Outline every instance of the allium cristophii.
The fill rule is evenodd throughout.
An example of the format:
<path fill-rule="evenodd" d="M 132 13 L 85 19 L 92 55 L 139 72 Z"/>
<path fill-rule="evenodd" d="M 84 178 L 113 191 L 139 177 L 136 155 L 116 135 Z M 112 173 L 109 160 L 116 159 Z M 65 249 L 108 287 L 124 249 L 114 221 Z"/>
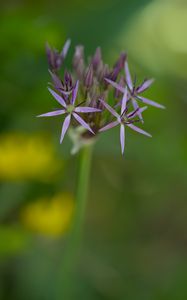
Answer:
<path fill-rule="evenodd" d="M 86 143 L 101 132 L 105 131 L 114 127 L 120 124 L 120 140 L 122 153 L 124 153 L 125 145 L 125 127 L 128 127 L 144 135 L 151 137 L 151 135 L 142 129 L 134 125 L 134 123 L 143 122 L 143 118 L 142 113 L 148 106 L 139 107 L 140 103 L 160 108 L 164 108 L 164 106 L 158 103 L 144 97 L 140 95 L 152 85 L 154 79 L 144 80 L 142 84 L 136 86 L 136 79 L 133 83 L 130 73 L 127 61 L 127 57 L 126 53 L 121 53 L 116 63 L 111 67 L 104 63 L 102 57 L 101 49 L 98 47 L 93 56 L 86 60 L 84 54 L 84 47 L 81 45 L 76 46 L 72 62 L 72 68 L 71 72 L 64 69 L 64 74 L 62 79 L 60 72 L 70 46 L 70 40 L 67 40 L 60 54 L 57 50 L 51 49 L 48 45 L 46 49 L 49 66 L 49 70 L 52 81 L 52 87 L 48 88 L 51 94 L 62 107 L 57 110 L 39 115 L 39 117 L 47 117 L 65 115 L 62 127 L 60 142 L 62 142 L 65 134 L 70 126 L 72 130 L 79 132 L 79 138 Z M 84 130 L 76 130 L 81 127 Z M 131 107 L 132 111 L 128 112 Z"/>

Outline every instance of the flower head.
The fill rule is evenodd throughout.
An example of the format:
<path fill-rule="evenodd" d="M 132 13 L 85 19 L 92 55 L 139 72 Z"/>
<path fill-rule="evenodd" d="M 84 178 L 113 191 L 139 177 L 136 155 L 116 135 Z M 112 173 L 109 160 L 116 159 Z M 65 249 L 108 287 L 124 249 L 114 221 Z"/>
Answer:
<path fill-rule="evenodd" d="M 60 104 L 61 108 L 54 111 L 38 115 L 42 117 L 61 116 L 65 117 L 63 122 L 60 142 L 62 142 L 69 127 L 71 126 L 71 132 L 71 136 L 75 136 L 72 132 L 74 129 L 76 133 L 76 142 L 79 138 L 78 135 L 79 133 L 81 142 L 74 146 L 74 149 L 79 149 L 81 145 L 85 145 L 82 139 L 89 139 L 103 131 L 110 129 L 118 125 L 120 126 L 120 135 L 121 149 L 123 154 L 125 147 L 125 128 L 128 127 L 144 135 L 151 136 L 146 132 L 133 124 L 136 122 L 143 121 L 142 113 L 148 106 L 141 107 L 138 105 L 143 104 L 150 105 L 164 109 L 164 106 L 140 95 L 153 84 L 153 79 L 146 80 L 139 86 L 136 85 L 136 79 L 133 83 L 129 69 L 127 60 L 127 56 L 125 52 L 121 53 L 115 64 L 111 67 L 103 61 L 101 47 L 96 48 L 94 55 L 86 63 L 84 52 L 84 47 L 81 45 L 76 46 L 72 64 L 72 72 L 65 69 L 63 78 L 58 74 L 62 66 L 70 45 L 70 40 L 68 40 L 60 53 L 56 50 L 53 50 L 47 45 L 47 52 L 48 60 L 52 82 L 52 89 L 50 86 L 49 91 L 58 103 Z M 112 85 L 114 89 L 114 96 L 112 101 L 110 90 Z M 76 130 L 81 126 L 85 130 Z M 129 110 L 130 107 L 134 108 L 130 113 Z"/>

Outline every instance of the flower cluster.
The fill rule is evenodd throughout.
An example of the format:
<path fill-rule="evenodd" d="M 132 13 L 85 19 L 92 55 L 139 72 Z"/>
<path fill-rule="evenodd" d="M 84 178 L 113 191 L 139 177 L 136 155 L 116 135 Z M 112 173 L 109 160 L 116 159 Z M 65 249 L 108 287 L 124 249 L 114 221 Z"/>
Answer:
<path fill-rule="evenodd" d="M 101 49 L 97 48 L 94 55 L 86 61 L 84 55 L 84 47 L 80 45 L 75 48 L 72 64 L 72 71 L 71 73 L 65 69 L 62 79 L 59 72 L 62 67 L 70 46 L 70 40 L 68 40 L 60 53 L 55 49 L 50 48 L 48 44 L 46 48 L 49 66 L 49 70 L 52 81 L 52 87 L 48 88 L 50 93 L 60 105 L 60 109 L 54 111 L 39 115 L 39 117 L 47 117 L 63 115 L 65 116 L 62 128 L 60 142 L 62 142 L 67 131 L 70 126 L 75 129 L 79 126 L 85 129 L 80 131 L 80 138 L 87 140 L 94 137 L 99 133 L 120 125 L 120 140 L 122 153 L 124 153 L 125 145 L 125 128 L 128 127 L 141 134 L 151 137 L 151 135 L 142 129 L 134 124 L 138 122 L 144 123 L 142 113 L 148 106 L 138 106 L 142 104 L 150 105 L 159 108 L 164 108 L 164 106 L 142 96 L 142 93 L 152 85 L 154 79 L 145 80 L 140 85 L 136 86 L 136 80 L 132 80 L 128 65 L 126 53 L 121 53 L 117 61 L 112 68 L 103 62 Z"/>

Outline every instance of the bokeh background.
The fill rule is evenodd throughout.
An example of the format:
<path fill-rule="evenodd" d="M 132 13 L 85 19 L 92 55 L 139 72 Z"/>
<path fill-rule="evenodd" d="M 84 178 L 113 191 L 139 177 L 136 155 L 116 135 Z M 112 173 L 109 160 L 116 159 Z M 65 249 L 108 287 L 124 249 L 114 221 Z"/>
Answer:
<path fill-rule="evenodd" d="M 106 300 L 187 300 L 187 39 L 186 35 L 187 21 L 187 0 L 113 0 L 31 1 L 11 0 L 1 1 L 0 18 L 0 93 L 1 97 L 0 112 L 0 300 L 41 300 L 56 299 L 57 282 L 62 279 L 60 270 L 64 247 L 74 207 L 74 197 L 77 157 L 69 154 L 71 145 L 67 137 L 62 146 L 58 145 L 61 125 L 58 120 L 42 120 L 34 117 L 40 113 L 50 110 L 51 98 L 46 88 L 49 79 L 48 68 L 44 50 L 46 41 L 60 49 L 67 38 L 72 38 L 72 45 L 67 61 L 68 65 L 75 45 L 81 43 L 85 44 L 87 56 L 92 54 L 97 46 L 102 46 L 104 59 L 113 63 L 121 51 L 128 50 L 130 69 L 141 79 L 145 77 L 156 77 L 156 82 L 146 95 L 167 106 L 165 111 L 150 107 L 145 114 L 145 129 L 153 134 L 153 139 L 149 140 L 132 132 L 128 132 L 125 158 L 121 157 L 117 131 L 113 130 L 100 137 L 95 148 L 89 195 L 84 228 L 84 238 L 80 260 L 72 285 L 73 299 Z M 64 299 L 62 295 L 58 295 L 58 299 Z"/>

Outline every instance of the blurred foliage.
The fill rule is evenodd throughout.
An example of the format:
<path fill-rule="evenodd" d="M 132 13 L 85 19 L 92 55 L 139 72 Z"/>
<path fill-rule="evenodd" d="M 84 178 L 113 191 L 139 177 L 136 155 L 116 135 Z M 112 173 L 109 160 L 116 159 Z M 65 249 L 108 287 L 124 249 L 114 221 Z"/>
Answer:
<path fill-rule="evenodd" d="M 29 243 L 29 237 L 24 230 L 19 228 L 7 226 L 1 226 L 0 229 L 1 242 L 0 247 L 0 256 L 14 255 L 20 252 L 27 247 L 28 247 Z"/>
<path fill-rule="evenodd" d="M 187 2 L 182 0 L 158 0 L 150 3 L 147 7 L 142 9 L 142 11 L 138 12 L 130 22 L 130 29 L 127 34 L 126 41 L 128 45 L 129 52 L 137 57 L 141 57 L 141 63 L 147 67 L 158 73 L 165 73 L 167 76 L 180 77 L 187 80 L 186 70 L 187 66 L 187 41 L 185 38 L 185 30 L 187 26 Z M 121 35 L 123 35 L 122 31 Z"/>
<path fill-rule="evenodd" d="M 139 299 L 150 300 L 187 300 L 187 287 L 186 283 L 187 271 L 186 239 L 187 213 L 187 141 L 186 137 L 187 85 L 186 69 L 187 65 L 187 43 L 185 38 L 187 5 L 185 0 L 117 0 L 87 1 L 83 0 L 29 1 L 9 0 L 0 4 L 1 65 L 0 80 L 1 101 L 0 120 L 0 300 L 49 300 L 54 299 L 56 284 L 60 277 L 67 232 L 74 208 L 73 195 L 76 182 L 76 156 L 69 156 L 70 144 L 67 137 L 63 146 L 58 144 L 61 125 L 60 119 L 42 121 L 34 117 L 51 107 L 51 97 L 46 88 L 49 77 L 45 55 L 45 45 L 46 41 L 60 49 L 68 36 L 72 39 L 72 47 L 67 58 L 67 68 L 70 68 L 70 58 L 76 43 L 84 43 L 86 54 L 90 55 L 98 45 L 102 46 L 104 59 L 112 63 L 116 60 L 118 52 L 128 50 L 130 68 L 140 81 L 148 75 L 157 79 L 152 89 L 146 93 L 148 97 L 166 105 L 167 111 L 161 111 L 151 108 L 145 113 L 146 121 L 143 127 L 154 135 L 152 140 L 145 139 L 132 132 L 127 131 L 127 149 L 125 159 L 120 156 L 118 130 L 113 130 L 98 138 L 94 154 L 92 177 L 85 226 L 84 244 L 72 287 L 75 294 L 74 299 L 105 300 Z"/>

